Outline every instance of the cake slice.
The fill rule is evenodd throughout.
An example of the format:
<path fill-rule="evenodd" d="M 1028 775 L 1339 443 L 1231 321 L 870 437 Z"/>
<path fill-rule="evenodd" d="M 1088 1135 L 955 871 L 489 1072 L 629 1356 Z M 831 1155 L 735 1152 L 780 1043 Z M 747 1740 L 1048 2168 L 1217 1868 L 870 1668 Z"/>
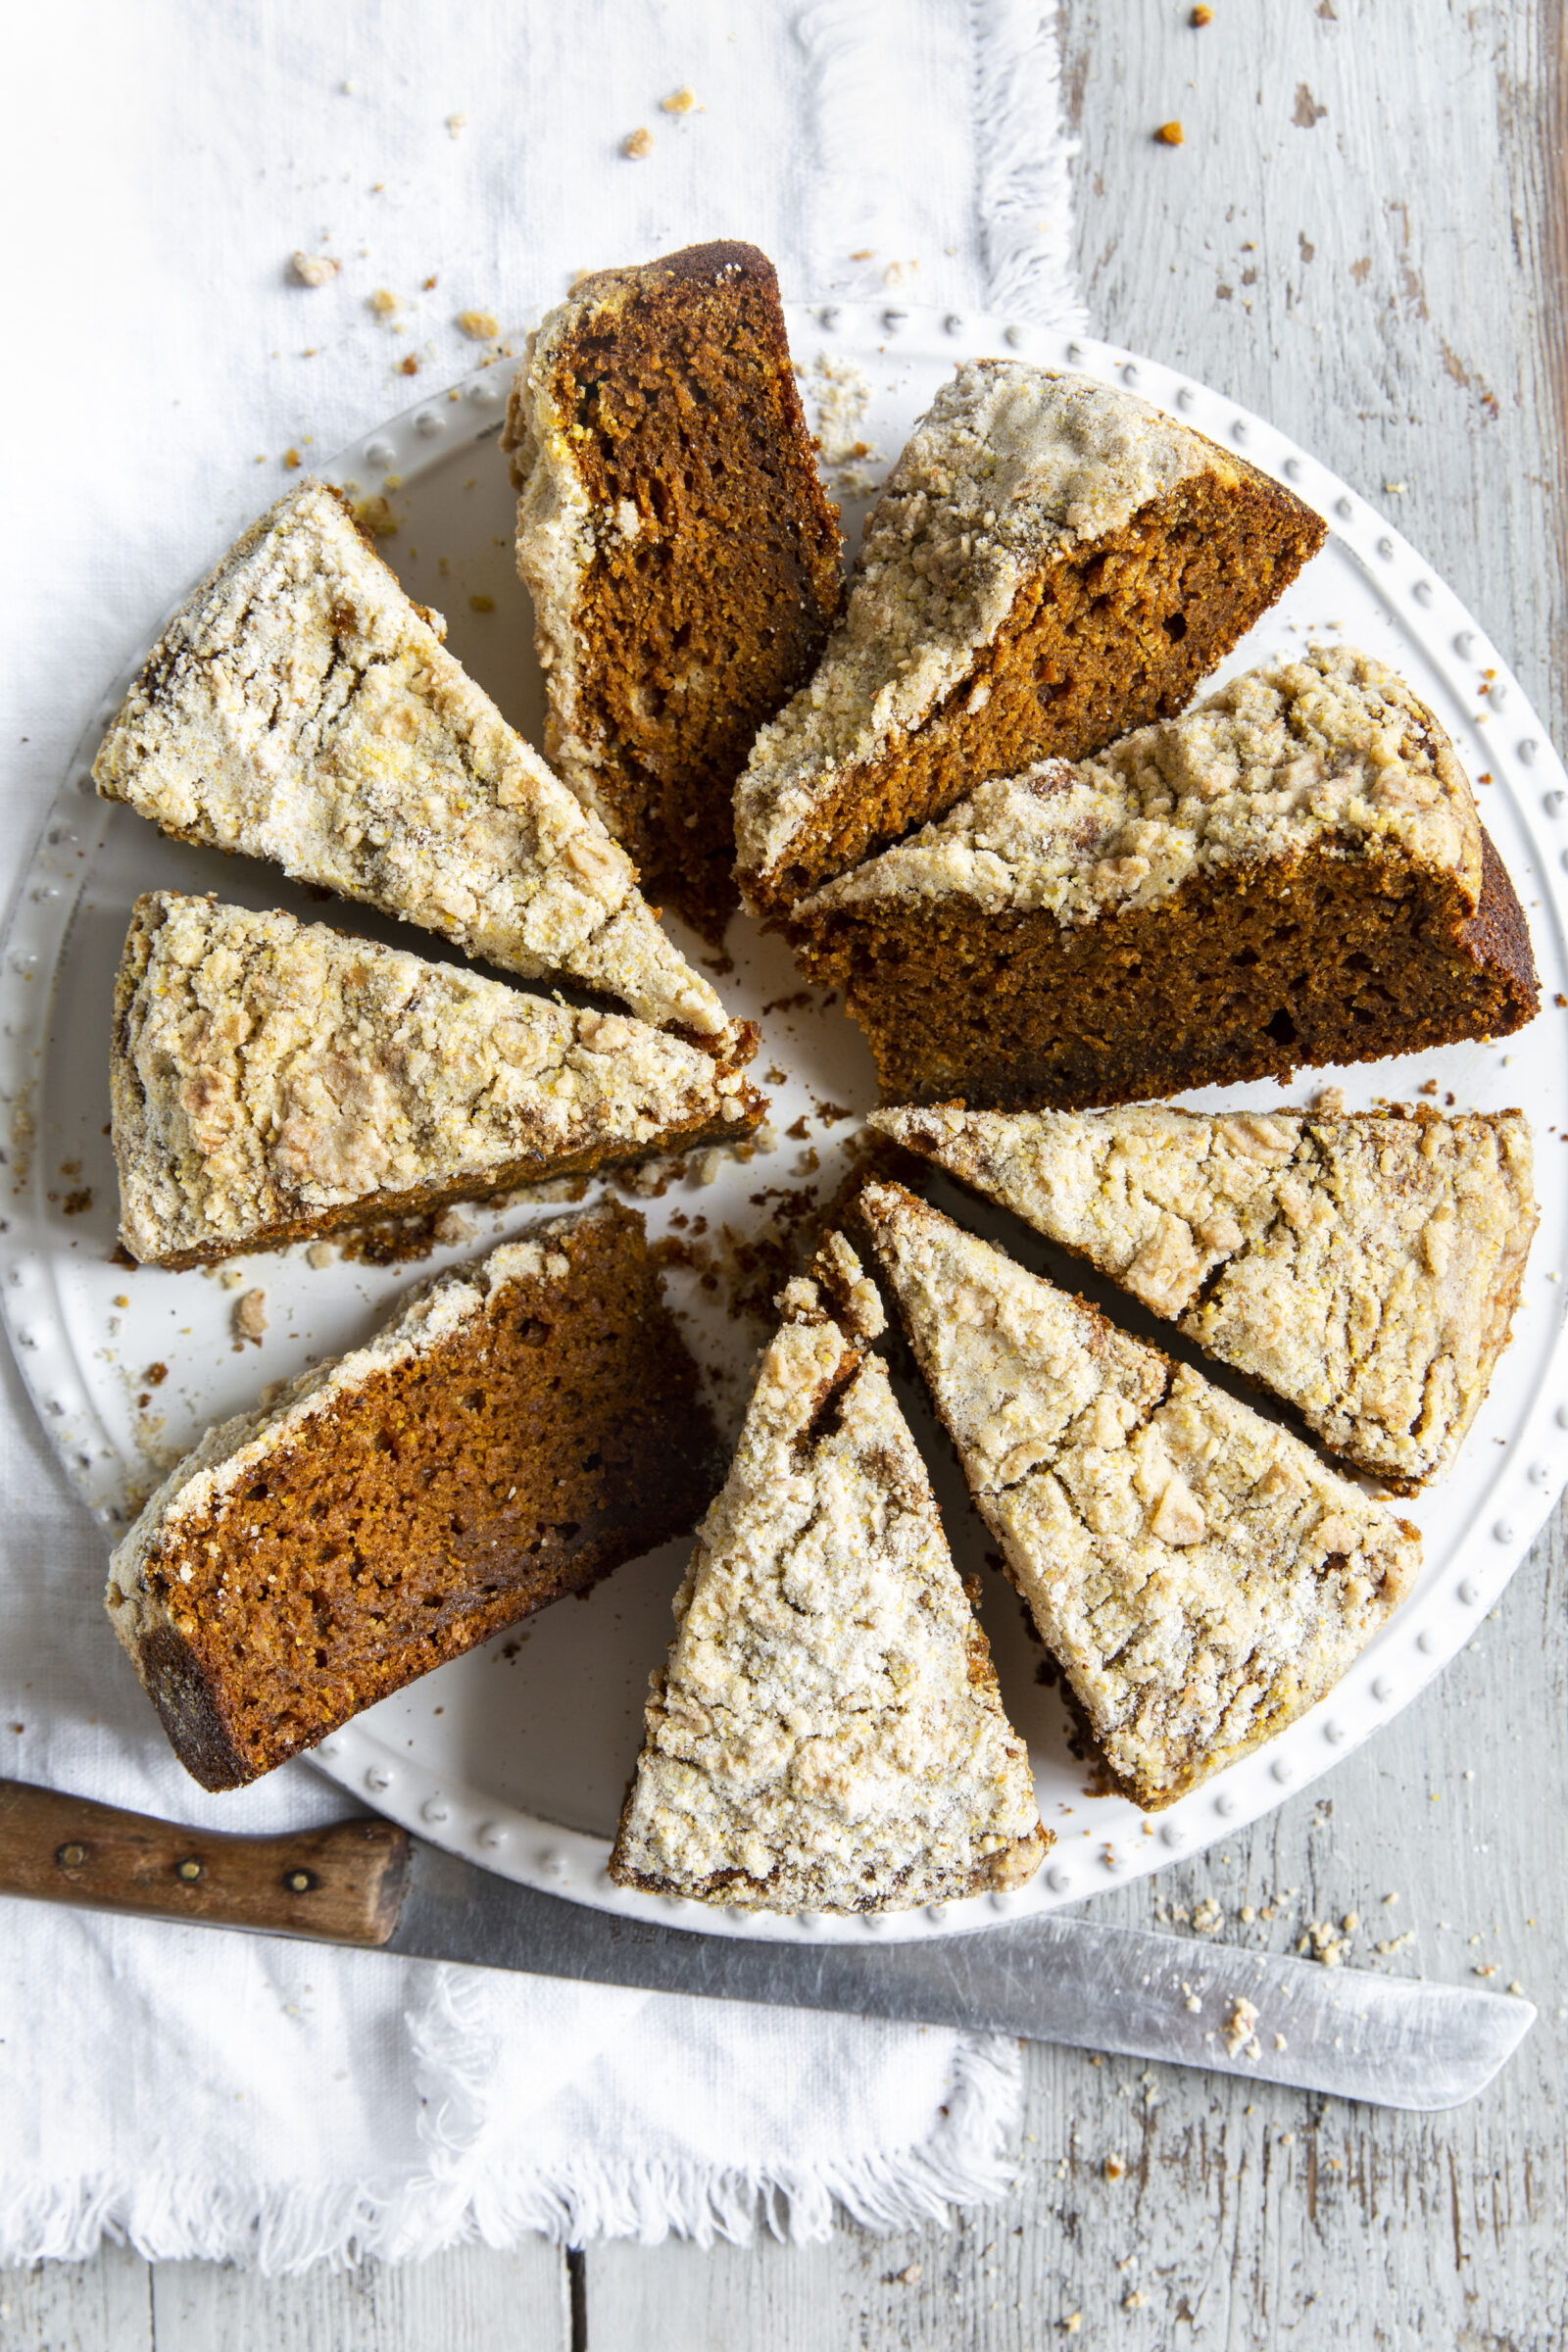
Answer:
<path fill-rule="evenodd" d="M 936 825 L 827 886 L 796 909 L 802 957 L 814 980 L 839 988 L 868 1035 L 887 1101 L 1073 1109 L 1290 1073 L 1301 1064 L 1350 1063 L 1515 1030 L 1534 1017 L 1540 999 L 1525 918 L 1443 728 L 1400 680 L 1363 653 L 1324 649 L 1243 675 L 1185 716 L 1143 729 L 1093 759 L 989 783 Z"/>
<path fill-rule="evenodd" d="M 691 1528 L 722 1476 L 714 1430 L 635 1215 L 612 1204 L 553 1221 L 425 1288 L 367 1346 L 300 1376 L 272 1402 L 215 1427 L 155 1493 L 113 1556 L 106 1604 L 182 1763 L 205 1788 L 220 1789 L 252 1781 L 398 1688 L 549 1602 Z"/>
<path fill-rule="evenodd" d="M 735 907 L 733 792 L 757 730 L 814 667 L 841 602 L 841 531 L 820 482 L 793 373 L 774 269 L 753 245 L 724 242 L 695 246 L 647 265 L 590 275 L 546 318 L 514 382 L 504 438 L 518 490 L 517 569 L 531 595 L 547 695 L 547 752 L 561 773 L 633 857 L 646 892 L 673 906 L 715 943 Z"/>
<path fill-rule="evenodd" d="M 640 895 L 631 860 L 513 729 L 443 646 L 444 621 L 412 603 L 332 488 L 308 478 L 251 527 L 169 624 L 109 729 L 92 770 L 102 796 L 124 802 L 175 838 L 276 862 L 290 875 L 440 934 L 469 954 L 522 977 L 564 980 L 621 1003 L 640 1018 L 736 1049 L 715 992 L 680 956 Z"/>
<path fill-rule="evenodd" d="M 1105 1274 L 1217 1358 L 1297 1410 L 1328 1449 L 1403 1494 L 1449 1469 L 1506 1345 L 1537 1219 L 1529 1124 L 1518 1111 L 1446 1117 L 1430 1107 L 1346 1115 L 1294 1111 L 1203 1114 L 1152 1105 L 1096 1114 L 982 1112 L 951 1105 L 873 1112 L 871 1127 L 930 1159 Z"/>
<path fill-rule="evenodd" d="M 1410 1589 L 1420 1557 L 1417 1532 L 1367 1501 L 1355 1485 L 1325 1468 L 1308 1446 L 960 1228 L 897 1185 L 874 1182 L 858 1196 L 858 1213 L 897 1299 L 905 1328 L 976 1500 L 1065 1683 L 1097 1758 L 1117 1788 L 1147 1810 L 1164 1806 L 1281 1731 L 1327 1692 Z"/>
<path fill-rule="evenodd" d="M 1080 758 L 1129 729 L 1181 710 L 1199 682 L 1290 583 L 1325 535 L 1320 517 L 1258 470 L 1134 396 L 1080 375 L 990 359 L 964 365 L 939 394 L 892 471 L 868 521 L 845 614 L 813 678 L 760 735 L 736 794 L 736 838 L 743 894 L 756 910 L 781 913 L 817 884 L 946 810 L 990 777 L 1014 774 L 1045 758 Z"/>
<path fill-rule="evenodd" d="M 674 1605 L 677 1629 L 667 1663 L 653 1676 L 645 1740 L 612 1853 L 610 1875 L 624 1886 L 762 1910 L 865 1912 L 943 1902 L 1027 1881 L 1051 1840 L 1040 1825 L 1026 1750 L 1004 1717 L 987 1643 L 950 1555 L 925 1469 L 879 1361 L 857 1345 L 881 1322 L 874 1292 L 840 1235 L 824 1269 L 843 1305 L 830 1314 L 814 1282 L 794 1281 L 781 1298 L 786 1318 L 763 1357 L 730 1476 L 706 1520 Z"/>
<path fill-rule="evenodd" d="M 122 1243 L 140 1261 L 180 1268 L 637 1157 L 744 1137 L 767 1105 L 740 1072 L 702 1048 L 621 1013 L 577 1009 L 479 975 L 272 913 L 164 892 L 136 901 L 118 978 L 111 1069 L 112 1134 L 120 1176 Z"/>

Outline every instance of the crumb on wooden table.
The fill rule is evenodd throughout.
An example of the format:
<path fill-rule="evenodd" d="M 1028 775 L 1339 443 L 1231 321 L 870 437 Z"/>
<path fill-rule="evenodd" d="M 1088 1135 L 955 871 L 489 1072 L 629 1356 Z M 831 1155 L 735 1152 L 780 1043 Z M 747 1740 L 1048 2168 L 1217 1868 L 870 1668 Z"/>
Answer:
<path fill-rule="evenodd" d="M 1184 131 L 1182 123 L 1179 120 L 1172 120 L 1158 126 L 1154 133 L 1155 141 L 1172 147 L 1181 146 L 1184 142 Z"/>
<path fill-rule="evenodd" d="M 683 85 L 662 101 L 662 110 L 667 114 L 682 115 L 692 112 L 697 104 L 691 85 Z"/>
<path fill-rule="evenodd" d="M 386 287 L 374 289 L 368 299 L 368 307 L 379 316 L 388 317 L 396 314 L 401 307 L 400 298 Z"/>
<path fill-rule="evenodd" d="M 642 160 L 652 153 L 655 142 L 651 133 L 645 126 L 638 126 L 627 135 L 622 145 L 622 155 L 631 160 Z"/>
<path fill-rule="evenodd" d="M 461 332 L 470 340 L 481 341 L 494 339 L 499 331 L 496 314 L 481 309 L 466 309 L 458 314 L 456 322 Z"/>
<path fill-rule="evenodd" d="M 295 281 L 304 286 L 315 288 L 328 283 L 340 274 L 341 264 L 338 259 L 322 254 L 309 254 L 297 250 L 292 257 L 291 270 Z"/>

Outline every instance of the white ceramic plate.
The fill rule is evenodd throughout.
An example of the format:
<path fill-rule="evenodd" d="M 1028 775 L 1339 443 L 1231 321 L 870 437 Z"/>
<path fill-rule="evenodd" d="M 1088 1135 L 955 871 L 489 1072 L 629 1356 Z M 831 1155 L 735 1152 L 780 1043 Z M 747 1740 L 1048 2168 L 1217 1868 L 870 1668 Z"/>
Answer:
<path fill-rule="evenodd" d="M 1227 673 L 1318 636 L 1360 644 L 1404 673 L 1452 733 L 1530 918 L 1546 1009 L 1517 1038 L 1305 1078 L 1293 1094 L 1268 1086 L 1189 1097 L 1198 1105 L 1301 1100 L 1332 1077 L 1354 1108 L 1435 1083 L 1460 1108 L 1526 1107 L 1536 1125 L 1542 1220 L 1511 1347 L 1452 1478 L 1408 1509 L 1427 1539 L 1418 1590 L 1326 1701 L 1269 1745 L 1151 1823 L 1121 1798 L 1089 1795 L 1011 1588 L 989 1573 L 983 1610 L 1009 1713 L 1030 1741 L 1043 1816 L 1058 1841 L 1031 1889 L 885 1920 L 776 1919 L 625 1893 L 606 1879 L 609 1840 L 638 1746 L 646 1676 L 663 1655 L 685 1545 L 673 1544 L 385 1701 L 315 1751 L 323 1769 L 384 1813 L 509 1877 L 623 1913 L 758 1937 L 900 1937 L 977 1927 L 1088 1895 L 1262 1814 L 1387 1722 L 1456 1652 L 1521 1560 L 1568 1475 L 1568 1376 L 1558 1271 L 1568 1262 L 1568 1016 L 1552 1001 L 1568 988 L 1568 780 L 1529 704 L 1478 624 L 1383 516 L 1264 421 L 1151 361 L 1003 321 L 848 307 L 791 313 L 790 331 L 810 403 L 823 385 L 817 355 L 865 372 L 867 470 L 878 477 L 956 360 L 998 353 L 1076 368 L 1136 390 L 1295 486 L 1330 523 L 1327 547 L 1226 664 Z M 116 1192 L 108 1137 L 107 1050 L 113 976 L 132 897 L 153 886 L 206 891 L 318 919 L 323 910 L 269 869 L 183 848 L 93 796 L 87 768 L 130 670 L 89 727 L 15 903 L 0 961 L 0 1105 L 8 1157 L 0 1295 L 23 1375 L 71 1480 L 111 1536 L 167 1460 L 213 1419 L 252 1403 L 262 1384 L 363 1339 L 426 1268 L 308 1267 L 302 1250 L 238 1262 L 239 1282 L 114 1265 Z M 508 370 L 503 364 L 424 401 L 343 455 L 328 476 L 390 496 L 401 527 L 380 545 L 413 594 L 448 613 L 453 649 L 533 741 L 543 707 L 526 602 L 512 570 L 513 501 L 498 441 Z M 708 1186 L 686 1178 L 644 1205 L 654 1234 L 678 1211 L 750 1235 L 770 1212 L 767 1188 L 800 1188 L 812 1151 L 818 1187 L 835 1187 L 854 1118 L 823 1122 L 820 1103 L 866 1108 L 876 1100 L 868 1054 L 842 1012 L 806 1000 L 784 951 L 742 917 L 732 925 L 726 1002 L 763 1026 L 757 1071 L 788 1070 L 774 1094 L 775 1150 L 724 1163 Z M 671 1288 L 729 1427 L 738 1426 L 759 1330 L 729 1317 L 723 1297 L 679 1274 Z M 922 1398 L 906 1394 L 964 1573 L 986 1561 L 987 1540 Z M 264 1289 L 269 1328 L 262 1346 L 234 1346 L 228 1324 L 236 1296 Z M 464 1258 L 542 1213 L 473 1211 L 474 1239 L 431 1262 Z M 1037 1265 L 1046 1253 L 1007 1219 L 963 1205 L 958 1213 Z M 849 500 L 845 525 L 856 545 L 863 500 Z"/>

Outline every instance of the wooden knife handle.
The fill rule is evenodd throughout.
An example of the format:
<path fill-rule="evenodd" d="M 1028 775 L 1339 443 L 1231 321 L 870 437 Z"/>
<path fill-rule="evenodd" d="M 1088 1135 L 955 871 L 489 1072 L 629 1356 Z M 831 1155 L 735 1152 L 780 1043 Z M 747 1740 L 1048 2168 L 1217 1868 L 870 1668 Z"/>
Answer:
<path fill-rule="evenodd" d="M 251 1837 L 190 1829 L 24 1783 L 0 1779 L 0 1891 L 77 1905 L 368 1947 L 387 1943 L 397 1923 L 409 1873 L 409 1838 L 403 1830 L 381 1819 L 358 1818 L 279 1837 Z"/>

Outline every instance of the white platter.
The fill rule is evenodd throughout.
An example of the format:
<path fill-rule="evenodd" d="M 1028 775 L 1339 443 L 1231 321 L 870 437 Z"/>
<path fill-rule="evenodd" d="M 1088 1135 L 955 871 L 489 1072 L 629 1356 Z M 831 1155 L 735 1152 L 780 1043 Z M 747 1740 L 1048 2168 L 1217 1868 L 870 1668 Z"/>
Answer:
<path fill-rule="evenodd" d="M 1030 1890 L 882 1920 L 775 1919 L 624 1893 L 606 1879 L 609 1839 L 638 1745 L 646 1676 L 663 1655 L 685 1546 L 675 1544 L 387 1700 L 316 1750 L 318 1765 L 380 1811 L 514 1879 L 627 1914 L 746 1936 L 895 1938 L 978 1928 L 1093 1894 L 1264 1813 L 1389 1721 L 1461 1646 L 1524 1555 L 1568 1476 L 1568 1366 L 1559 1273 L 1568 1261 L 1568 1016 L 1552 1001 L 1568 992 L 1568 778 L 1525 697 L 1477 622 L 1383 516 L 1263 420 L 1152 361 L 998 320 L 846 307 L 790 313 L 791 340 L 811 391 L 817 354 L 865 370 L 871 401 L 860 431 L 886 464 L 957 359 L 994 353 L 1072 368 L 1136 390 L 1290 483 L 1329 520 L 1328 545 L 1217 676 L 1319 636 L 1359 644 L 1392 663 L 1439 712 L 1479 789 L 1484 817 L 1526 904 L 1543 983 L 1543 1015 L 1521 1036 L 1271 1085 L 1184 1098 L 1198 1105 L 1298 1101 L 1333 1081 L 1353 1108 L 1435 1085 L 1461 1108 L 1525 1107 L 1535 1123 L 1542 1220 L 1511 1347 L 1452 1478 L 1407 1509 L 1427 1540 L 1417 1591 L 1323 1705 L 1152 1823 L 1120 1798 L 1089 1795 L 1010 1587 L 988 1573 L 983 1610 L 1009 1713 L 1030 1741 L 1043 1816 L 1058 1840 Z M 15 902 L 0 958 L 0 1118 L 6 1131 L 0 1300 L 23 1376 L 71 1480 L 111 1538 L 161 1467 L 212 1419 L 252 1403 L 263 1384 L 362 1339 L 419 1277 L 550 1211 L 473 1211 L 474 1238 L 418 1267 L 307 1266 L 303 1250 L 237 1261 L 242 1284 L 114 1264 L 116 1186 L 108 1140 L 107 1049 L 113 975 L 132 897 L 153 886 L 204 890 L 319 919 L 325 910 L 267 869 L 185 848 L 92 795 L 89 762 L 139 655 L 94 715 Z M 325 469 L 330 478 L 390 496 L 401 526 L 381 547 L 413 594 L 448 614 L 452 648 L 535 742 L 543 709 L 526 606 L 511 564 L 512 497 L 498 444 L 507 368 L 497 365 L 389 421 Z M 858 1029 L 816 1001 L 778 1008 L 801 985 L 782 948 L 739 917 L 727 942 L 737 968 L 718 982 L 731 1008 L 762 1022 L 757 1071 L 789 1070 L 773 1092 L 776 1149 L 643 1202 L 655 1235 L 679 1211 L 751 1234 L 769 1210 L 752 1195 L 803 1182 L 802 1152 L 819 1153 L 818 1187 L 836 1188 L 854 1118 L 823 1126 L 817 1103 L 870 1107 L 876 1091 Z M 681 1273 L 670 1284 L 728 1427 L 737 1427 L 759 1330 L 729 1319 L 722 1298 Z M 962 1570 L 983 1565 L 987 1539 L 922 1399 L 905 1391 Z M 235 1347 L 228 1326 L 236 1296 L 264 1289 L 269 1326 L 261 1347 Z M 957 1213 L 1035 1264 L 1049 1256 L 1008 1220 L 962 1204 Z M 854 546 L 864 502 L 849 501 L 844 519 Z M 805 1114 L 808 1144 L 785 1134 Z"/>

